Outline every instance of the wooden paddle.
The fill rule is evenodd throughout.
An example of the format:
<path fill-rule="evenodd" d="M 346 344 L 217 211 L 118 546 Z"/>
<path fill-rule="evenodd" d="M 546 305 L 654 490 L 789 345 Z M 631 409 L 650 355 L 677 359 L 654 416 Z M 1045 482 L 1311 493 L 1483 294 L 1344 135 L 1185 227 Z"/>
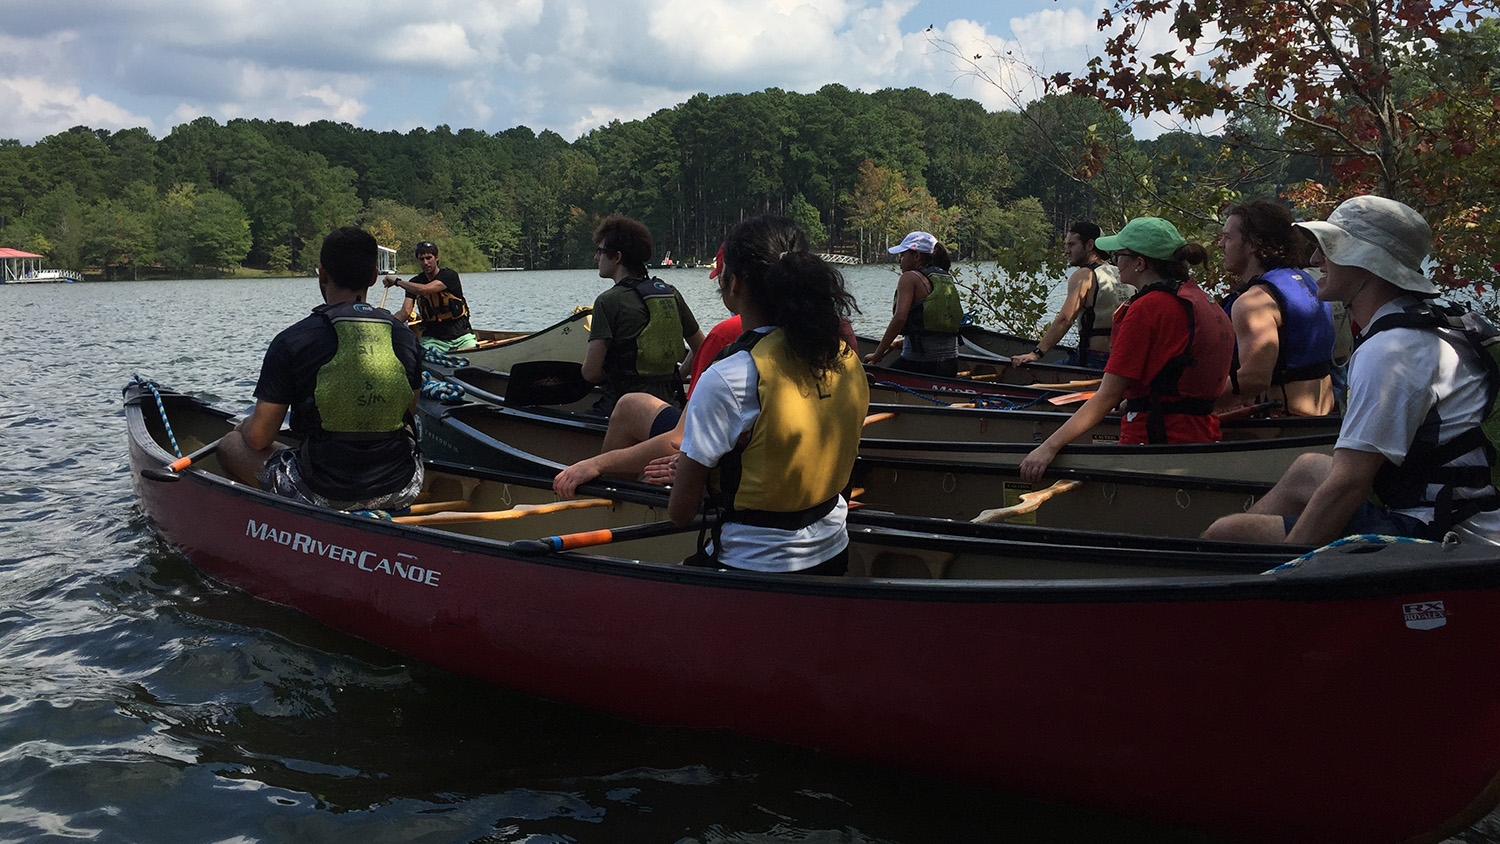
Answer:
<path fill-rule="evenodd" d="M 1215 413 L 1216 418 L 1220 421 L 1229 421 L 1242 418 L 1246 418 L 1260 412 L 1273 410 L 1282 406 L 1279 399 Z"/>
<path fill-rule="evenodd" d="M 1086 401 L 1094 395 L 1096 391 L 1087 391 L 1068 393 L 1047 399 L 1049 403 L 1058 406 Z"/>
<path fill-rule="evenodd" d="M 685 527 L 679 529 L 671 520 L 611 529 L 607 529 L 563 535 L 556 535 L 533 540 L 518 540 L 511 543 L 511 550 L 517 554 L 534 555 L 601 545 L 617 541 L 623 541 L 660 536 L 700 529 L 704 525 L 712 522 L 700 516 L 696 518 Z"/>
<path fill-rule="evenodd" d="M 978 523 L 986 523 L 1002 521 L 1011 517 L 1032 512 L 1039 508 L 1042 503 L 1054 496 L 1073 489 L 1081 485 L 1081 481 L 1071 479 L 1058 481 L 1046 489 L 1021 494 L 1021 503 L 1007 507 L 985 510 L 971 521 Z"/>
<path fill-rule="evenodd" d="M 872 414 L 864 418 L 863 426 L 868 426 L 874 423 L 887 420 L 896 417 L 897 412 L 883 412 L 881 413 Z"/>
<path fill-rule="evenodd" d="M 487 521 L 499 521 L 571 510 L 615 505 L 613 501 L 606 499 L 582 499 L 575 501 L 566 501 L 549 504 L 531 505 L 518 505 L 507 510 L 472 512 L 440 512 L 394 517 L 392 521 L 405 524 L 424 525 L 454 524 Z"/>
<path fill-rule="evenodd" d="M 512 365 L 503 399 L 506 406 L 515 407 L 568 404 L 583 399 L 593 390 L 594 385 L 583 378 L 580 363 L 571 361 L 523 361 Z"/>
<path fill-rule="evenodd" d="M 1034 385 L 1049 390 L 1077 390 L 1086 388 L 1099 386 L 1102 382 L 1102 378 L 1095 378 L 1056 383 L 1052 384 L 1040 384 Z"/>
<path fill-rule="evenodd" d="M 440 512 L 468 510 L 472 507 L 469 501 L 462 500 L 433 502 L 414 504 L 408 508 L 408 515 L 421 515 Z"/>

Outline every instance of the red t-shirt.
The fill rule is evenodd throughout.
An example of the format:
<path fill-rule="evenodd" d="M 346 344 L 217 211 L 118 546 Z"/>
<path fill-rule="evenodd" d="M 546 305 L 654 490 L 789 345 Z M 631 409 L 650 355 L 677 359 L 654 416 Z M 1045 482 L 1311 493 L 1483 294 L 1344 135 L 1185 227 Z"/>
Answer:
<path fill-rule="evenodd" d="M 692 390 L 700 376 L 714 360 L 720 351 L 733 342 L 742 334 L 740 315 L 733 315 L 719 323 L 708 333 L 695 354 L 689 380 L 687 395 L 691 396 Z"/>
<path fill-rule="evenodd" d="M 1126 400 L 1150 395 L 1150 383 L 1169 361 L 1186 350 L 1188 341 L 1188 317 L 1179 299 L 1185 299 L 1193 305 L 1195 320 L 1193 356 L 1197 363 L 1187 368 L 1178 383 L 1178 395 L 1183 398 L 1218 399 L 1228 375 L 1234 347 L 1233 325 L 1226 316 L 1194 283 L 1184 283 L 1176 296 L 1163 291 L 1149 293 L 1133 301 L 1114 325 L 1109 359 L 1105 371 L 1131 380 L 1123 395 Z M 1216 416 L 1170 413 L 1164 417 L 1168 443 L 1216 442 L 1222 437 Z M 1127 412 L 1122 420 L 1120 442 L 1127 445 L 1148 443 L 1147 411 Z"/>

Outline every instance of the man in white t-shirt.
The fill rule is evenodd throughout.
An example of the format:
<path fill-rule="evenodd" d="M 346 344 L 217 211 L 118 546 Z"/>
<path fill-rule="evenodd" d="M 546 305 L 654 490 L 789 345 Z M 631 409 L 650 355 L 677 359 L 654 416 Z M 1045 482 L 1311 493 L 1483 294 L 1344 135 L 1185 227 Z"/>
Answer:
<path fill-rule="evenodd" d="M 1452 528 L 1465 538 L 1500 542 L 1500 495 L 1491 483 L 1487 443 L 1479 426 L 1490 411 L 1497 385 L 1491 368 L 1460 330 L 1436 326 L 1438 311 L 1426 301 L 1438 293 L 1421 268 L 1431 242 L 1431 229 L 1417 211 L 1397 201 L 1369 195 L 1345 200 L 1326 221 L 1296 224 L 1318 241 L 1312 263 L 1325 271 L 1317 283 L 1320 300 L 1345 302 L 1355 324 L 1362 327 L 1349 368 L 1349 403 L 1333 455 L 1307 454 L 1298 459 L 1271 491 L 1245 513 L 1220 518 L 1205 533 L 1205 538 L 1320 545 L 1349 534 L 1377 534 L 1439 539 Z"/>

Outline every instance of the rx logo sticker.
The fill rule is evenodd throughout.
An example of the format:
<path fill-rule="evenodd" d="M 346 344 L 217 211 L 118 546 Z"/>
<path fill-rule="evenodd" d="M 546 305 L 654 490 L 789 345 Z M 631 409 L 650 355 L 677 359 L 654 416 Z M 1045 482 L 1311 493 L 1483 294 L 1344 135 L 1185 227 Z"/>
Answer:
<path fill-rule="evenodd" d="M 1426 601 L 1414 603 L 1403 604 L 1402 609 L 1403 618 L 1407 627 L 1414 630 L 1429 630 L 1438 628 L 1446 625 L 1447 616 L 1443 601 Z"/>

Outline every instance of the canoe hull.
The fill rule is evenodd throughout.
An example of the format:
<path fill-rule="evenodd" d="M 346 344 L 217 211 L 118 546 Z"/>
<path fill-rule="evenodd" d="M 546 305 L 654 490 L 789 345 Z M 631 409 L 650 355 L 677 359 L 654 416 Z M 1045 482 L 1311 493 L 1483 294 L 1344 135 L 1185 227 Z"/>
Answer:
<path fill-rule="evenodd" d="M 1414 555 L 1409 545 L 1356 556 L 1332 552 L 1326 567 L 1252 576 L 1062 581 L 924 582 L 720 573 L 599 556 L 517 557 L 507 545 L 303 507 L 191 469 L 174 483 L 142 477 L 168 459 L 132 421 L 131 466 L 142 508 L 163 537 L 212 577 L 424 662 L 539 695 L 650 722 L 725 728 L 869 761 L 1257 841 L 1395 842 L 1447 828 L 1494 804 L 1488 787 L 1500 766 L 1500 676 L 1482 660 L 1500 644 L 1500 579 L 1492 557 Z"/>

